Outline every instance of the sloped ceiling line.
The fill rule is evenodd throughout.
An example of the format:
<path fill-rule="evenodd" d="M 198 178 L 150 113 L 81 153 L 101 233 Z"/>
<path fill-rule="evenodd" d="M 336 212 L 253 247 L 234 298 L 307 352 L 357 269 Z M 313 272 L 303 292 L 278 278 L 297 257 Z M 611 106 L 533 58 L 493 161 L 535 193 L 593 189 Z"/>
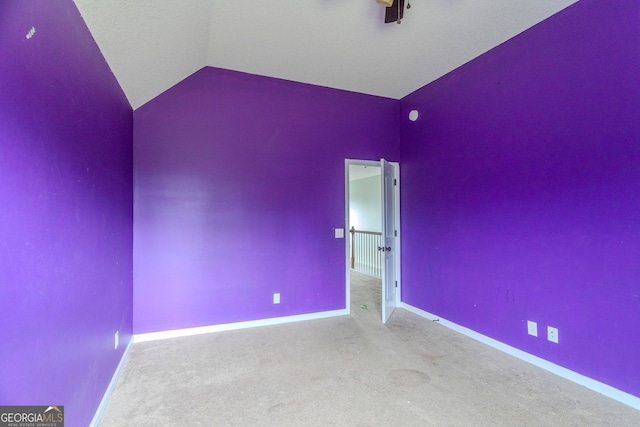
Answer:
<path fill-rule="evenodd" d="M 228 0 L 74 0 L 102 52 L 135 109 L 204 66 L 211 66 L 398 99 L 403 97 L 572 4 L 577 0 L 413 0 L 411 11 L 400 25 L 383 24 L 384 8 L 374 0 L 280 0 L 276 2 L 263 2 Z"/>

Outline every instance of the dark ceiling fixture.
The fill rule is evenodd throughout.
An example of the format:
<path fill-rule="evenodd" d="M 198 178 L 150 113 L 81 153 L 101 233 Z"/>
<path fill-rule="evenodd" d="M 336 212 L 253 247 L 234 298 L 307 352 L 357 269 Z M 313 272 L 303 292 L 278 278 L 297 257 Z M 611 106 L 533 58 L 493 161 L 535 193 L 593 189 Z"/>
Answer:
<path fill-rule="evenodd" d="M 377 0 L 378 3 L 386 7 L 385 16 L 385 23 L 398 22 L 396 23 L 400 24 L 403 18 L 405 6 L 405 0 Z M 407 9 L 411 8 L 410 1 L 411 0 L 407 0 Z"/>

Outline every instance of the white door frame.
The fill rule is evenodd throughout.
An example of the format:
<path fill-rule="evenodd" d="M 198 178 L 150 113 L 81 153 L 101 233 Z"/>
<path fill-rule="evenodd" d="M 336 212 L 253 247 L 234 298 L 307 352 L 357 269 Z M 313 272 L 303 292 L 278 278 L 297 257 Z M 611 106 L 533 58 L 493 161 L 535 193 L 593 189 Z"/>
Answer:
<path fill-rule="evenodd" d="M 351 298 L 350 291 L 351 287 L 350 278 L 350 260 L 349 245 L 350 239 L 349 226 L 350 222 L 349 201 L 349 165 L 380 167 L 380 160 L 376 161 L 353 159 L 345 159 L 345 252 L 344 256 L 345 270 L 345 275 L 346 309 L 348 314 L 350 314 L 351 306 Z M 395 229 L 398 230 L 398 234 L 395 238 L 394 252 L 395 276 L 398 283 L 396 294 L 396 307 L 398 307 L 401 301 L 401 290 L 402 286 L 400 265 L 401 255 L 400 237 L 401 239 L 400 216 L 400 175 L 398 162 L 388 162 L 394 166 L 394 174 L 397 184 L 394 188 L 395 204 Z"/>

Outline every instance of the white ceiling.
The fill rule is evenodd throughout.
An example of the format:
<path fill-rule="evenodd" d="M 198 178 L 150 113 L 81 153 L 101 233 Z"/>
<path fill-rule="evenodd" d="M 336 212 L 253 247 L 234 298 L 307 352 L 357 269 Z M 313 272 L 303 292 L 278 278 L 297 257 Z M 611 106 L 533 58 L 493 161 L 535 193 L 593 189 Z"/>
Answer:
<path fill-rule="evenodd" d="M 374 176 L 380 176 L 381 172 L 381 168 L 378 166 L 371 166 L 355 165 L 351 164 L 349 167 L 349 181 L 353 181 L 371 177 Z"/>
<path fill-rule="evenodd" d="M 140 106 L 204 66 L 212 66 L 399 99 L 512 37 L 575 2 L 577 0 L 413 0 L 401 24 L 383 24 L 384 8 L 372 0 L 289 0 L 267 1 L 231 0 L 74 0 L 96 41 L 134 109 Z"/>

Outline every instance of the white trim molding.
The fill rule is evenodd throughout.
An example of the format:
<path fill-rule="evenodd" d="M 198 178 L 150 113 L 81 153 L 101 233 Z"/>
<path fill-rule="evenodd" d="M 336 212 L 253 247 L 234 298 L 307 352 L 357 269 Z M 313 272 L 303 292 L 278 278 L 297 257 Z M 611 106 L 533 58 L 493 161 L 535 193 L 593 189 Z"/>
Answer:
<path fill-rule="evenodd" d="M 636 409 L 640 410 L 640 398 L 588 377 L 508 345 L 467 328 L 405 303 L 401 303 L 399 307 L 429 320 L 435 321 L 444 326 L 473 339 L 490 346 L 510 355 L 539 367 L 568 380 L 611 398 Z"/>
<path fill-rule="evenodd" d="M 97 409 L 91 422 L 90 427 L 97 427 L 102 419 L 102 416 L 107 405 L 115 388 L 118 379 L 121 373 L 123 367 L 128 357 L 131 347 L 133 343 L 133 339 L 130 339 L 114 372 Z"/>
<path fill-rule="evenodd" d="M 349 315 L 349 311 L 346 309 L 337 310 L 313 313 L 280 317 L 256 320 L 198 327 L 164 331 L 139 334 L 133 335 L 133 342 L 138 343 L 172 338 L 190 336 L 218 332 L 281 324 L 302 321 L 320 319 L 345 315 Z"/>

